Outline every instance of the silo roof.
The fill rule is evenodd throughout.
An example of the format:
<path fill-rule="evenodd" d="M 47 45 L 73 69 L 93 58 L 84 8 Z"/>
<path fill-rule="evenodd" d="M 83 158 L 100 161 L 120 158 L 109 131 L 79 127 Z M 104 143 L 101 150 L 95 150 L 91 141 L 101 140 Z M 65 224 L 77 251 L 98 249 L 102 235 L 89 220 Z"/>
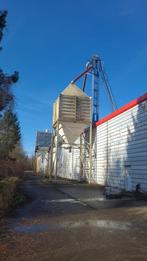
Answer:
<path fill-rule="evenodd" d="M 74 96 L 85 97 L 89 97 L 84 93 L 86 92 L 84 92 L 74 84 L 70 83 L 72 84 L 70 84 L 63 90 L 61 94 L 66 95 Z"/>
<path fill-rule="evenodd" d="M 36 146 L 45 147 L 49 147 L 51 143 L 51 133 L 47 132 L 39 132 L 38 130 L 36 140 Z"/>

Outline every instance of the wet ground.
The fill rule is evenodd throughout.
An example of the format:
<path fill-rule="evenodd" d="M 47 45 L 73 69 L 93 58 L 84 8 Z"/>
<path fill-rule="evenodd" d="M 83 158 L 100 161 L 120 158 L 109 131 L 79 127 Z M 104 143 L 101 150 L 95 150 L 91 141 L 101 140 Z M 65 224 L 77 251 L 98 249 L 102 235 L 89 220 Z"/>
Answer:
<path fill-rule="evenodd" d="M 103 195 L 103 189 L 97 186 L 66 182 L 52 183 L 48 184 L 42 182 L 41 178 L 33 176 L 29 176 L 22 184 L 22 188 L 29 198 L 28 202 L 20 207 L 7 218 L 5 223 L 1 225 L 0 242 L 0 260 L 20 261 L 22 260 L 29 261 L 33 260 L 72 261 L 117 260 L 147 260 L 147 202 L 142 200 L 137 200 L 132 197 L 125 197 L 121 199 L 106 200 Z"/>

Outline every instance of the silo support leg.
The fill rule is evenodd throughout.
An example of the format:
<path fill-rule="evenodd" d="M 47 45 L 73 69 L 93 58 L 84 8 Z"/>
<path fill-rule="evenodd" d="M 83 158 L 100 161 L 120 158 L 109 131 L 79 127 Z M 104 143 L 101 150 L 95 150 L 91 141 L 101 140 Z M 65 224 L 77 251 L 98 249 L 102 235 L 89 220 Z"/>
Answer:
<path fill-rule="evenodd" d="M 58 150 L 59 136 L 59 120 L 57 123 L 56 136 L 56 163 L 55 176 L 55 181 L 57 179 L 58 171 Z"/>
<path fill-rule="evenodd" d="M 91 183 L 92 175 L 92 123 L 91 121 L 90 126 L 89 141 L 89 163 L 90 167 L 89 172 L 89 185 Z"/>

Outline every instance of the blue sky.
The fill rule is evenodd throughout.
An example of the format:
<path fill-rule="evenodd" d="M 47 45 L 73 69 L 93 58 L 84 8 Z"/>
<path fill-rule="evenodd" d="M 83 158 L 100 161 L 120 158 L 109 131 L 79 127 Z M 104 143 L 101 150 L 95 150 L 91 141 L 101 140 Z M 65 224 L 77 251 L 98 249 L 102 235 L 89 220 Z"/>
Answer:
<path fill-rule="evenodd" d="M 147 89 L 147 0 L 141 0 L 71 0 L 15 0 L 11 1 L 5 0 L 0 0 L 0 9 L 7 9 L 9 14 L 7 21 L 8 26 L 5 32 L 5 36 L 3 40 L 3 50 L 0 54 L 0 67 L 8 73 L 18 70 L 20 74 L 20 80 L 14 88 L 16 99 L 16 109 L 21 124 L 23 145 L 27 153 L 31 154 L 34 150 L 36 131 L 39 130 L 51 129 L 52 123 L 52 104 L 62 89 L 64 89 L 74 77 L 83 70 L 88 59 L 94 54 L 100 55 L 104 63 L 112 89 L 119 107 L 125 104 L 131 100 L 145 93 Z M 101 86 L 101 116 L 107 115 L 110 111 L 110 107 L 104 95 L 103 86 Z M 90 82 L 87 91 L 90 90 Z"/>

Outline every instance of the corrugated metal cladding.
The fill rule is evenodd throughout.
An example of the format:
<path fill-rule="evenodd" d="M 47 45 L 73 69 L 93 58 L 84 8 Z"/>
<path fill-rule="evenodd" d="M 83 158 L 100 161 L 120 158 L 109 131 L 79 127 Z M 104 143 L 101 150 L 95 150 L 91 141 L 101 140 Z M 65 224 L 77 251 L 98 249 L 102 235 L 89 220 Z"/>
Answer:
<path fill-rule="evenodd" d="M 36 154 L 36 172 L 39 173 L 47 174 L 48 168 L 48 163 L 49 157 L 48 152 L 42 151 L 44 152 L 38 151 Z"/>
<path fill-rule="evenodd" d="M 147 191 L 147 101 L 140 102 L 141 103 L 117 116 L 98 126 L 96 134 L 97 136 L 97 147 L 96 178 L 96 182 L 100 184 L 105 184 L 122 188 L 129 190 L 135 190 L 136 185 L 139 183 L 142 189 Z"/>
<path fill-rule="evenodd" d="M 59 148 L 58 161 L 58 176 L 62 177 L 63 178 L 71 179 L 80 181 L 81 177 L 80 172 L 80 150 L 78 147 L 74 148 L 66 147 L 61 147 Z M 79 139 L 76 140 L 77 144 L 79 144 Z"/>
<path fill-rule="evenodd" d="M 107 120 L 95 127 L 93 131 L 93 160 L 92 175 L 91 182 L 100 184 L 123 188 L 127 190 L 135 190 L 137 184 L 140 184 L 143 191 L 147 191 L 147 94 L 145 99 L 139 100 L 139 104 L 136 104 L 127 108 L 114 117 Z M 60 166 L 58 174 L 65 178 L 80 180 L 81 177 L 80 164 L 80 149 L 71 149 L 71 152 L 67 149 L 60 148 L 60 157 L 59 164 Z M 85 145 L 82 152 L 83 172 L 82 176 L 89 180 L 89 156 L 88 147 Z M 88 142 L 88 134 L 87 135 L 86 139 Z"/>
<path fill-rule="evenodd" d="M 36 140 L 35 154 L 36 162 L 36 173 L 42 173 L 47 174 L 48 170 L 49 156 L 50 158 L 49 152 L 49 148 L 51 144 L 51 136 L 52 134 L 48 132 L 47 131 L 43 132 L 38 131 L 37 133 Z"/>

